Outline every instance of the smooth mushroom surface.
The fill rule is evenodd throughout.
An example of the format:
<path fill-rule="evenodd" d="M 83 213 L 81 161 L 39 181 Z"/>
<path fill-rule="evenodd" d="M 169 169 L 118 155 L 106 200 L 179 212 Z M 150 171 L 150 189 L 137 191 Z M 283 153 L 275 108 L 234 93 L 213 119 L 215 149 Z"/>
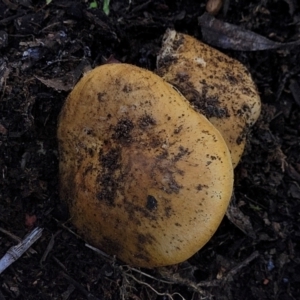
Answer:
<path fill-rule="evenodd" d="M 157 74 L 164 78 L 168 82 L 175 86 L 192 105 L 198 111 L 205 115 L 214 126 L 220 131 L 224 138 L 231 153 L 234 168 L 238 163 L 244 150 L 246 140 L 246 136 L 249 129 L 256 121 L 260 114 L 261 106 L 260 98 L 255 85 L 247 69 L 239 62 L 211 47 L 186 34 L 178 33 L 173 30 L 167 30 L 163 39 L 163 45 L 157 59 Z"/>
<path fill-rule="evenodd" d="M 91 244 L 129 264 L 148 268 L 174 264 L 185 260 L 198 251 L 211 237 L 219 225 L 225 213 L 231 197 L 233 184 L 233 170 L 229 151 L 223 138 L 217 129 L 203 116 L 191 108 L 190 104 L 167 83 L 152 72 L 126 64 L 108 64 L 95 68 L 82 78 L 67 98 L 60 115 L 58 127 L 58 136 L 60 159 L 60 196 L 68 205 L 72 222 L 83 237 Z"/>

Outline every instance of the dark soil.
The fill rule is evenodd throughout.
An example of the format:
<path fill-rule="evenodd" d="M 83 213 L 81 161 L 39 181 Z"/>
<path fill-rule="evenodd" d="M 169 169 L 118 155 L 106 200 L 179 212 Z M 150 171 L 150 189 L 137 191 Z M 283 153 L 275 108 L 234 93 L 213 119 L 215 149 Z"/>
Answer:
<path fill-rule="evenodd" d="M 300 91 L 300 47 L 253 52 L 221 50 L 247 66 L 257 85 L 263 104 L 262 115 L 250 133 L 245 153 L 235 172 L 235 195 L 232 206 L 217 232 L 209 243 L 188 261 L 179 265 L 155 270 L 137 270 L 105 257 L 86 247 L 84 242 L 69 230 L 76 231 L 68 220 L 68 214 L 58 195 L 58 158 L 56 134 L 57 118 L 68 92 L 84 71 L 101 64 L 112 55 L 115 59 L 153 70 L 164 32 L 168 27 L 187 33 L 201 40 L 202 36 L 197 18 L 205 12 L 205 4 L 197 0 L 176 1 L 164 0 L 111 0 L 109 17 L 103 13 L 101 0 L 100 9 L 88 9 L 88 1 L 53 0 L 48 6 L 45 1 L 18 0 L 2 0 L 0 4 L 0 238 L 0 258 L 16 243 L 8 232 L 22 238 L 36 226 L 44 227 L 43 236 L 32 246 L 36 253 L 25 254 L 0 275 L 0 299 L 167 299 L 171 296 L 175 299 L 200 299 L 274 299 L 287 300 L 300 298 Z M 217 18 L 253 31 L 277 42 L 290 42 L 300 38 L 300 10 L 297 0 L 258 0 L 254 1 L 226 1 L 229 5 L 228 12 L 218 14 Z"/>

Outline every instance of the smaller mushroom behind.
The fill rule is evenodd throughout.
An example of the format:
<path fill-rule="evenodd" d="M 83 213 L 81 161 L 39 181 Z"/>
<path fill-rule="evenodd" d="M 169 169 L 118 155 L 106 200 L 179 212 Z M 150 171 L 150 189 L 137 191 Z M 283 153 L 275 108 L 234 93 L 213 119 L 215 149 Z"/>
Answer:
<path fill-rule="evenodd" d="M 154 267 L 173 264 L 186 260 L 201 248 L 211 237 L 219 225 L 226 211 L 231 197 L 233 182 L 233 172 L 230 154 L 224 139 L 216 128 L 202 115 L 193 110 L 187 101 L 160 77 L 149 71 L 126 64 L 107 64 L 93 70 L 80 80 L 68 97 L 61 112 L 58 127 L 58 137 L 60 157 L 60 197 L 68 205 L 73 223 L 84 238 L 95 246 L 131 265 L 146 267 Z"/>
<path fill-rule="evenodd" d="M 177 32 L 173 30 L 168 30 L 164 35 L 162 48 L 157 59 L 157 74 L 164 78 L 168 82 L 175 86 L 192 105 L 194 109 L 205 115 L 216 128 L 220 131 L 224 138 L 231 153 L 234 168 L 238 163 L 244 150 L 246 140 L 246 136 L 249 129 L 256 121 L 260 114 L 261 106 L 259 95 L 255 85 L 247 69 L 239 62 L 188 35 Z"/>

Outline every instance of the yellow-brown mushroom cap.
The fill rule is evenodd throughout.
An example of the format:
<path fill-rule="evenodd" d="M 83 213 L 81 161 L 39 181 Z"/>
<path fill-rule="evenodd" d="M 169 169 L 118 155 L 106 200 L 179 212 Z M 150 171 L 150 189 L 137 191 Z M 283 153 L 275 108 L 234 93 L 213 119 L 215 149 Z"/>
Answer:
<path fill-rule="evenodd" d="M 158 76 L 149 71 L 125 64 L 108 64 L 96 68 L 83 77 L 70 94 L 65 103 L 59 118 L 58 135 L 60 158 L 60 197 L 68 203 L 72 221 L 84 238 L 93 245 L 131 265 L 146 267 L 153 267 L 173 264 L 186 260 L 201 248 L 211 237 L 219 225 L 225 213 L 231 197 L 233 182 L 233 172 L 229 150 L 220 133 L 205 117 L 194 111 L 186 100 Z"/>
<path fill-rule="evenodd" d="M 243 153 L 246 140 L 246 135 L 249 129 L 256 121 L 260 114 L 261 104 L 259 95 L 251 76 L 245 67 L 239 62 L 211 47 L 186 34 L 178 33 L 173 30 L 168 30 L 165 34 L 161 51 L 157 59 L 158 68 L 157 73 L 161 76 L 168 82 L 175 86 L 192 105 L 198 111 L 205 115 L 209 120 L 220 132 L 223 136 L 231 153 L 234 168 L 238 163 Z"/>

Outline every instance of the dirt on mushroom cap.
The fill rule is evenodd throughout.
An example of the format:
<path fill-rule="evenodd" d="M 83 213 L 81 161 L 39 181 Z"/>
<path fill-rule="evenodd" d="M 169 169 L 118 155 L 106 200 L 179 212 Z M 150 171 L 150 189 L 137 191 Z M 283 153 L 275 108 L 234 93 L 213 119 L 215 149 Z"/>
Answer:
<path fill-rule="evenodd" d="M 231 153 L 234 168 L 238 163 L 243 153 L 246 140 L 246 136 L 249 129 L 256 121 L 260 114 L 261 104 L 258 92 L 249 72 L 241 63 L 231 58 L 226 55 L 186 34 L 178 33 L 173 30 L 168 30 L 165 35 L 161 51 L 158 56 L 157 61 L 158 68 L 157 73 L 177 88 L 183 95 L 192 104 L 195 109 L 205 115 L 210 121 L 222 134 L 226 142 Z"/>
<path fill-rule="evenodd" d="M 232 193 L 233 173 L 229 151 L 221 135 L 207 119 L 193 110 L 187 101 L 158 76 L 148 71 L 126 64 L 111 64 L 99 67 L 87 74 L 76 86 L 66 101 L 60 116 L 58 131 L 60 158 L 61 199 L 67 202 L 73 222 L 84 238 L 92 244 L 128 263 L 136 266 L 151 267 L 174 264 L 185 260 L 199 250 L 210 238 L 217 228 L 224 215 Z"/>

